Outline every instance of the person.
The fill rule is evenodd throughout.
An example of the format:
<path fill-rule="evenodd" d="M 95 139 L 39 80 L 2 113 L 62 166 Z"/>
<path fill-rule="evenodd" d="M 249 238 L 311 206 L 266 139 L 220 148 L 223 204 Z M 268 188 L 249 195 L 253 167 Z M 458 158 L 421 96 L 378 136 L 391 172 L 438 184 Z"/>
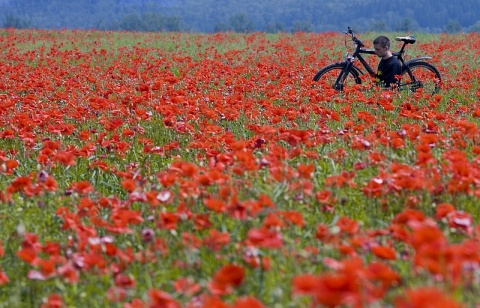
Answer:
<path fill-rule="evenodd" d="M 393 56 L 390 50 L 390 40 L 385 36 L 378 36 L 373 42 L 375 53 L 381 59 L 379 63 L 376 75 L 376 81 L 383 87 L 388 88 L 397 83 L 396 75 L 401 75 L 401 63 L 397 58 Z"/>

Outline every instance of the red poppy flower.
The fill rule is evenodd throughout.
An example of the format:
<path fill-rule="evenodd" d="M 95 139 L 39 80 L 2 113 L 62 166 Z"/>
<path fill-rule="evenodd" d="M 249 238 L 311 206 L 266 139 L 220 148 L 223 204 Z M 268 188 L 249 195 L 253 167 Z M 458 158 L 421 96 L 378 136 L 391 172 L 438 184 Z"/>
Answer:
<path fill-rule="evenodd" d="M 238 287 L 244 280 L 245 276 L 245 271 L 243 267 L 236 265 L 232 264 L 228 264 L 219 269 L 214 275 L 209 285 L 210 291 L 214 294 L 221 295 L 230 293 L 232 288 Z"/>
<path fill-rule="evenodd" d="M 149 307 L 154 308 L 179 308 L 181 307 L 179 303 L 169 294 L 163 291 L 156 289 L 149 289 L 148 294 L 150 301 Z"/>
<path fill-rule="evenodd" d="M 126 179 L 121 182 L 121 186 L 130 193 L 134 191 L 135 190 L 137 186 L 136 187 L 136 182 L 132 179 Z"/>
<path fill-rule="evenodd" d="M 205 199 L 204 202 L 207 208 L 208 208 L 216 212 L 222 212 L 226 211 L 226 204 L 224 201 L 216 199 L 211 198 L 209 199 Z"/>
<path fill-rule="evenodd" d="M 209 231 L 209 235 L 203 240 L 203 242 L 206 246 L 214 251 L 217 251 L 229 244 L 230 240 L 230 236 L 228 233 L 224 233 L 220 232 L 214 229 Z"/>
<path fill-rule="evenodd" d="M 407 291 L 404 296 L 398 296 L 395 300 L 395 307 L 398 308 L 458 308 L 463 307 L 450 297 L 444 293 L 445 292 L 433 287 L 424 287 Z"/>
<path fill-rule="evenodd" d="M 232 306 L 232 308 L 264 308 L 266 307 L 261 301 L 256 298 L 252 297 L 244 297 L 236 299 Z"/>
<path fill-rule="evenodd" d="M 353 235 L 357 233 L 359 228 L 359 225 L 357 221 L 349 218 L 347 217 L 342 217 L 337 221 L 336 226 L 337 226 L 341 229 L 339 230 L 347 234 Z"/>
<path fill-rule="evenodd" d="M 310 274 L 301 274 L 303 275 L 298 275 L 293 278 L 292 284 L 293 290 L 293 294 L 300 295 L 313 295 L 317 287 L 318 287 L 319 281 L 317 276 Z"/>
<path fill-rule="evenodd" d="M 455 210 L 455 208 L 452 204 L 446 203 L 441 203 L 437 205 L 436 209 L 436 213 L 435 218 L 440 219 L 445 218 L 447 215 Z"/>
<path fill-rule="evenodd" d="M 248 231 L 247 238 L 247 242 L 254 246 L 266 248 L 278 248 L 282 246 L 283 242 L 281 234 L 272 230 L 264 228 L 257 229 L 253 228 Z"/>
<path fill-rule="evenodd" d="M 396 258 L 396 253 L 394 249 L 390 247 L 382 246 L 373 246 L 371 249 L 373 254 L 377 257 L 382 259 L 391 260 L 395 260 Z"/>
<path fill-rule="evenodd" d="M 302 227 L 305 225 L 305 220 L 304 222 L 303 216 L 300 212 L 291 210 L 293 211 L 285 211 L 280 213 L 286 221 L 297 226 Z"/>
<path fill-rule="evenodd" d="M 65 305 L 62 296 L 59 294 L 52 294 L 47 297 L 46 302 L 41 305 L 41 308 L 61 308 L 65 307 Z"/>
<path fill-rule="evenodd" d="M 180 278 L 173 282 L 173 286 L 174 286 L 176 292 L 183 294 L 187 296 L 192 296 L 196 294 L 201 291 L 201 287 L 202 288 L 200 284 L 194 282 L 192 278 Z"/>
<path fill-rule="evenodd" d="M 125 274 L 120 273 L 115 276 L 114 282 L 117 287 L 126 288 L 131 288 L 135 287 L 135 279 L 130 276 Z"/>
<path fill-rule="evenodd" d="M 201 300 L 200 307 L 203 308 L 229 308 L 230 306 L 219 298 L 219 297 L 215 295 L 211 295 L 209 296 L 203 296 L 203 298 Z M 198 304 L 196 303 L 192 304 L 192 307 L 194 307 Z"/>
<path fill-rule="evenodd" d="M 7 275 L 0 269 L 0 286 L 4 285 L 9 283 L 9 279 Z"/>
<path fill-rule="evenodd" d="M 73 153 L 66 151 L 58 151 L 53 158 L 53 162 L 54 161 L 58 162 L 64 166 L 71 166 L 76 164 L 75 161 L 75 156 Z"/>
<path fill-rule="evenodd" d="M 83 194 L 87 194 L 94 191 L 94 187 L 91 185 L 89 181 L 82 181 L 78 182 L 75 182 L 71 183 L 69 188 L 66 190 L 68 191 L 77 192 L 75 193 Z"/>

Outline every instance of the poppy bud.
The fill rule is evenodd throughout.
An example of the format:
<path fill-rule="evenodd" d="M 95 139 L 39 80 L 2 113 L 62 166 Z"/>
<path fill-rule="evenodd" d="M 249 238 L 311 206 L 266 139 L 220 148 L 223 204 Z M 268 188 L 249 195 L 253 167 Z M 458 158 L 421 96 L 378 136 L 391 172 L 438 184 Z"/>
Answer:
<path fill-rule="evenodd" d="M 38 181 L 44 183 L 47 179 L 49 175 L 48 174 L 45 170 L 43 170 L 39 172 L 38 177 Z"/>
<path fill-rule="evenodd" d="M 143 229 L 141 233 L 142 241 L 145 243 L 151 242 L 154 238 L 154 234 L 155 235 L 153 230 L 149 228 L 145 228 L 147 229 Z"/>

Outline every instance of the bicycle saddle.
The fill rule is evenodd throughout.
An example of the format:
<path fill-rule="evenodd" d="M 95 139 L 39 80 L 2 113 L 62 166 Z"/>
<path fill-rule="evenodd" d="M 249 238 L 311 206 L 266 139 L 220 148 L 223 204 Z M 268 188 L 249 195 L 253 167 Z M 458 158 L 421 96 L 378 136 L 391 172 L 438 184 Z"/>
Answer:
<path fill-rule="evenodd" d="M 404 37 L 396 37 L 395 40 L 398 41 L 402 41 L 408 44 L 414 44 L 416 42 L 416 38 L 413 36 L 408 36 Z"/>

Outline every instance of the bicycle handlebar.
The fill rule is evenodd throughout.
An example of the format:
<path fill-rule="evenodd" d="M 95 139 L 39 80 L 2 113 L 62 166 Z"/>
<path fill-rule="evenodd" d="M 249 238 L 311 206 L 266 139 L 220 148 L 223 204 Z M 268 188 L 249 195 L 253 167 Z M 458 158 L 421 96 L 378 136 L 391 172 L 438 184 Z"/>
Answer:
<path fill-rule="evenodd" d="M 351 35 L 351 37 L 352 41 L 360 47 L 364 47 L 365 46 L 361 40 L 355 37 L 353 30 L 348 26 L 346 32 L 343 32 L 347 35 Z"/>

